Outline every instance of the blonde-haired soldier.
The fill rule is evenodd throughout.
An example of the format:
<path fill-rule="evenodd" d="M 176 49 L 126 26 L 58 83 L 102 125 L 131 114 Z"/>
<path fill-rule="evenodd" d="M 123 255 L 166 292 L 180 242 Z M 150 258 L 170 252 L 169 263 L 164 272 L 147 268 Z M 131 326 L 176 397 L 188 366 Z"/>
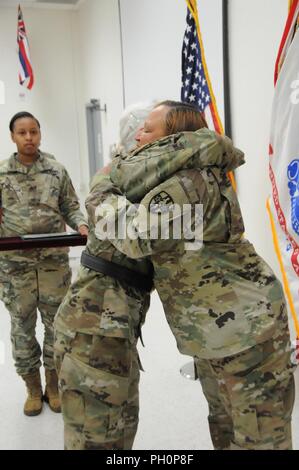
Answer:
<path fill-rule="evenodd" d="M 136 136 L 139 148 L 131 155 L 112 161 L 109 177 L 117 189 L 108 193 L 97 213 L 99 228 L 113 221 L 117 229 L 109 239 L 118 250 L 136 260 L 151 258 L 154 269 L 154 283 L 163 305 L 167 320 L 176 340 L 180 352 L 194 357 L 202 387 L 209 404 L 209 421 L 212 440 L 216 449 L 279 450 L 290 450 L 292 446 L 291 419 L 294 400 L 294 370 L 296 365 L 293 361 L 285 299 L 281 284 L 271 269 L 244 237 L 244 225 L 237 197 L 227 174 L 244 163 L 244 153 L 234 147 L 230 139 L 202 127 L 194 133 L 192 128 L 196 114 L 201 121 L 200 113 L 190 105 L 178 102 L 166 101 L 159 104 L 150 114 Z M 190 221 L 191 231 L 185 231 L 184 214 L 188 207 L 191 211 Z M 162 225 L 168 221 L 168 237 L 155 235 L 165 233 Z M 200 241 L 195 235 L 195 227 L 203 229 Z M 119 232 L 118 216 L 127 224 Z M 196 211 L 197 205 L 202 207 L 201 218 Z M 173 229 L 178 226 L 179 233 Z"/>

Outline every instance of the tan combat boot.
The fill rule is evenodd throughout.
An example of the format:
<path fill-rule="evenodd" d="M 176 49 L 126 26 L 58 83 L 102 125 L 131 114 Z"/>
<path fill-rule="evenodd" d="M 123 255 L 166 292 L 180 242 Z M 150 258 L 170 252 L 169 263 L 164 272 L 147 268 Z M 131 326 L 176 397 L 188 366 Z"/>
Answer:
<path fill-rule="evenodd" d="M 41 413 L 42 409 L 42 392 L 40 372 L 36 370 L 36 372 L 26 375 L 22 376 L 22 377 L 25 382 L 27 390 L 28 396 L 26 401 L 24 405 L 24 414 L 28 416 L 35 416 Z"/>
<path fill-rule="evenodd" d="M 51 410 L 57 413 L 61 413 L 61 408 L 59 395 L 58 388 L 58 379 L 57 374 L 55 370 L 51 370 L 47 369 L 45 370 L 46 382 L 46 386 L 45 393 L 43 398 L 46 403 L 48 403 Z"/>

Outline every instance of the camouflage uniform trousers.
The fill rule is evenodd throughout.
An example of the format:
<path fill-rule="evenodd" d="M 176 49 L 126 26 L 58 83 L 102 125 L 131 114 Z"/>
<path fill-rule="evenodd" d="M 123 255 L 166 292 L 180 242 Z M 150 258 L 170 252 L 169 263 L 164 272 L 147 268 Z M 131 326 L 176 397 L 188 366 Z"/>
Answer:
<path fill-rule="evenodd" d="M 290 349 L 288 336 L 280 336 L 272 339 L 233 356 L 213 360 L 195 358 L 196 370 L 209 406 L 209 414 L 208 419 L 212 441 L 215 449 L 246 450 L 292 450 L 291 418 L 295 395 L 293 374 L 295 367 L 294 355 Z"/>
<path fill-rule="evenodd" d="M 17 372 L 21 376 L 31 373 L 39 369 L 41 365 L 41 348 L 36 338 L 35 332 L 37 317 L 37 309 L 39 310 L 44 327 L 43 358 L 44 366 L 51 370 L 55 368 L 53 354 L 54 332 L 53 324 L 55 315 L 63 299 L 70 284 L 71 272 L 68 262 L 64 258 L 62 263 L 48 258 L 27 269 L 23 266 L 21 270 L 8 274 L 0 271 L 1 297 L 11 317 L 11 334 L 12 352 Z"/>
<path fill-rule="evenodd" d="M 138 425 L 139 405 L 139 359 L 136 344 L 126 338 L 110 337 L 80 333 L 76 333 L 74 338 L 65 335 L 59 331 L 55 330 L 55 363 L 59 378 L 59 383 L 64 424 L 64 441 L 66 450 L 128 450 L 132 448 Z"/>

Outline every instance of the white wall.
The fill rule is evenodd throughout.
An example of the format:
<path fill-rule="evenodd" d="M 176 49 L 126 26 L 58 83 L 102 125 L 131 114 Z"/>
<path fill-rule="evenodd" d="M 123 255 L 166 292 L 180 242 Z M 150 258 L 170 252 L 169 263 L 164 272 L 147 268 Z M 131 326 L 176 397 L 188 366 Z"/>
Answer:
<path fill-rule="evenodd" d="M 181 81 L 181 53 L 186 21 L 187 5 L 185 0 L 120 0 L 121 11 L 125 83 L 125 101 L 126 105 L 150 99 L 180 99 Z M 198 0 L 198 9 L 207 63 L 220 113 L 223 120 L 223 81 L 222 38 L 222 0 Z"/>
<path fill-rule="evenodd" d="M 102 105 L 107 104 L 107 113 L 102 113 L 102 124 L 104 156 L 108 162 L 110 145 L 118 140 L 118 125 L 124 104 L 150 99 L 179 99 L 181 82 L 181 53 L 187 7 L 184 0 L 121 0 L 121 13 L 125 79 L 123 91 L 121 45 L 118 0 L 82 0 L 77 11 L 45 9 L 22 7 L 30 43 L 31 55 L 36 81 L 31 92 L 19 86 L 17 78 L 16 8 L 1 8 L 0 27 L 0 52 L 5 64 L 2 78 L 6 86 L 6 104 L 0 107 L 0 131 L 4 138 L 0 145 L 0 157 L 5 159 L 14 148 L 9 139 L 7 124 L 12 114 L 22 109 L 32 111 L 41 121 L 43 133 L 43 149 L 53 152 L 68 168 L 78 191 L 83 199 L 88 190 L 89 176 L 85 105 L 93 98 L 100 99 Z M 221 0 L 199 0 L 198 4 L 208 64 L 220 111 L 223 116 Z M 25 102 L 20 99 L 19 92 L 25 93 Z"/>
<path fill-rule="evenodd" d="M 79 150 L 77 126 L 71 29 L 71 17 L 69 11 L 47 9 L 23 8 L 23 13 L 30 44 L 31 58 L 35 75 L 35 84 L 31 92 L 18 84 L 18 63 L 16 38 L 17 20 L 17 8 L 8 8 L 0 7 L 0 55 L 1 59 L 0 80 L 4 81 L 6 90 L 6 102 L 0 106 L 0 159 L 6 159 L 16 148 L 10 140 L 8 124 L 13 114 L 23 110 L 31 112 L 40 120 L 42 128 L 42 149 L 51 153 L 67 167 L 75 185 L 78 189 L 80 183 Z M 25 94 L 24 99 L 20 98 L 20 93 Z"/>
<path fill-rule="evenodd" d="M 198 7 L 199 19 L 202 35 L 208 70 L 210 75 L 212 85 L 220 117 L 224 127 L 224 99 L 223 76 L 223 39 L 222 16 L 222 0 L 197 0 Z"/>
<path fill-rule="evenodd" d="M 123 107 L 136 102 L 152 99 L 180 99 L 181 75 L 181 54 L 187 8 L 185 0 L 120 0 L 120 12 L 117 0 L 84 0 L 77 11 L 72 13 L 73 23 L 73 40 L 75 55 L 76 102 L 78 111 L 80 156 L 81 155 L 82 192 L 86 195 L 89 178 L 85 105 L 93 98 L 99 99 L 102 105 L 107 104 L 107 113 L 102 113 L 102 124 L 104 159 L 108 162 L 110 145 L 118 140 L 118 126 Z M 221 0 L 199 0 L 198 4 L 203 28 L 203 34 L 210 72 L 221 114 L 223 114 L 222 59 L 222 35 Z M 123 43 L 124 84 L 123 79 L 121 39 Z M 120 36 L 119 13 L 121 12 L 122 36 Z"/>
<path fill-rule="evenodd" d="M 181 75 L 181 52 L 185 27 L 186 7 L 185 1 L 162 0 L 154 0 L 150 2 L 146 0 L 121 0 L 122 37 L 123 41 L 125 84 L 125 99 L 127 105 L 139 101 L 150 99 L 156 99 L 160 100 L 169 98 L 180 99 Z"/>
<path fill-rule="evenodd" d="M 254 244 L 257 250 L 275 269 L 280 277 L 280 272 L 273 247 L 272 238 L 268 216 L 266 210 L 266 200 L 270 192 L 270 184 L 268 176 L 268 153 L 270 129 L 270 120 L 274 86 L 274 66 L 288 11 L 288 0 L 283 0 L 230 0 L 230 49 L 233 134 L 235 144 L 246 152 L 246 164 L 237 171 L 237 180 L 239 197 L 245 222 L 246 235 Z"/>
<path fill-rule="evenodd" d="M 0 80 L 0 103 L 1 105 L 5 104 L 5 86 L 4 82 Z"/>

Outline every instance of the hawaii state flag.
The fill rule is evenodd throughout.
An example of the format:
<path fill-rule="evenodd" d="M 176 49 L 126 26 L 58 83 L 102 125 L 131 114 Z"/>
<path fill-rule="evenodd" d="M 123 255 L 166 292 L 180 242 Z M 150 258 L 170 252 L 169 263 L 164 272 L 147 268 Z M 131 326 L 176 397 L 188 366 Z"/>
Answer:
<path fill-rule="evenodd" d="M 299 6 L 299 0 L 294 0 L 292 4 L 281 43 L 275 69 L 275 91 L 273 104 L 269 154 L 269 170 L 272 187 L 272 194 L 268 202 L 267 206 L 270 217 L 275 248 L 280 263 L 285 291 L 287 297 L 289 309 L 293 317 L 297 335 L 299 339 L 299 210 L 299 33 L 298 28 Z"/>
<path fill-rule="evenodd" d="M 19 75 L 19 84 L 26 86 L 30 90 L 34 83 L 34 77 L 31 63 L 30 58 L 29 45 L 22 13 L 20 5 L 19 4 L 18 11 L 18 21 L 17 34 L 18 52 L 20 64 Z"/>

